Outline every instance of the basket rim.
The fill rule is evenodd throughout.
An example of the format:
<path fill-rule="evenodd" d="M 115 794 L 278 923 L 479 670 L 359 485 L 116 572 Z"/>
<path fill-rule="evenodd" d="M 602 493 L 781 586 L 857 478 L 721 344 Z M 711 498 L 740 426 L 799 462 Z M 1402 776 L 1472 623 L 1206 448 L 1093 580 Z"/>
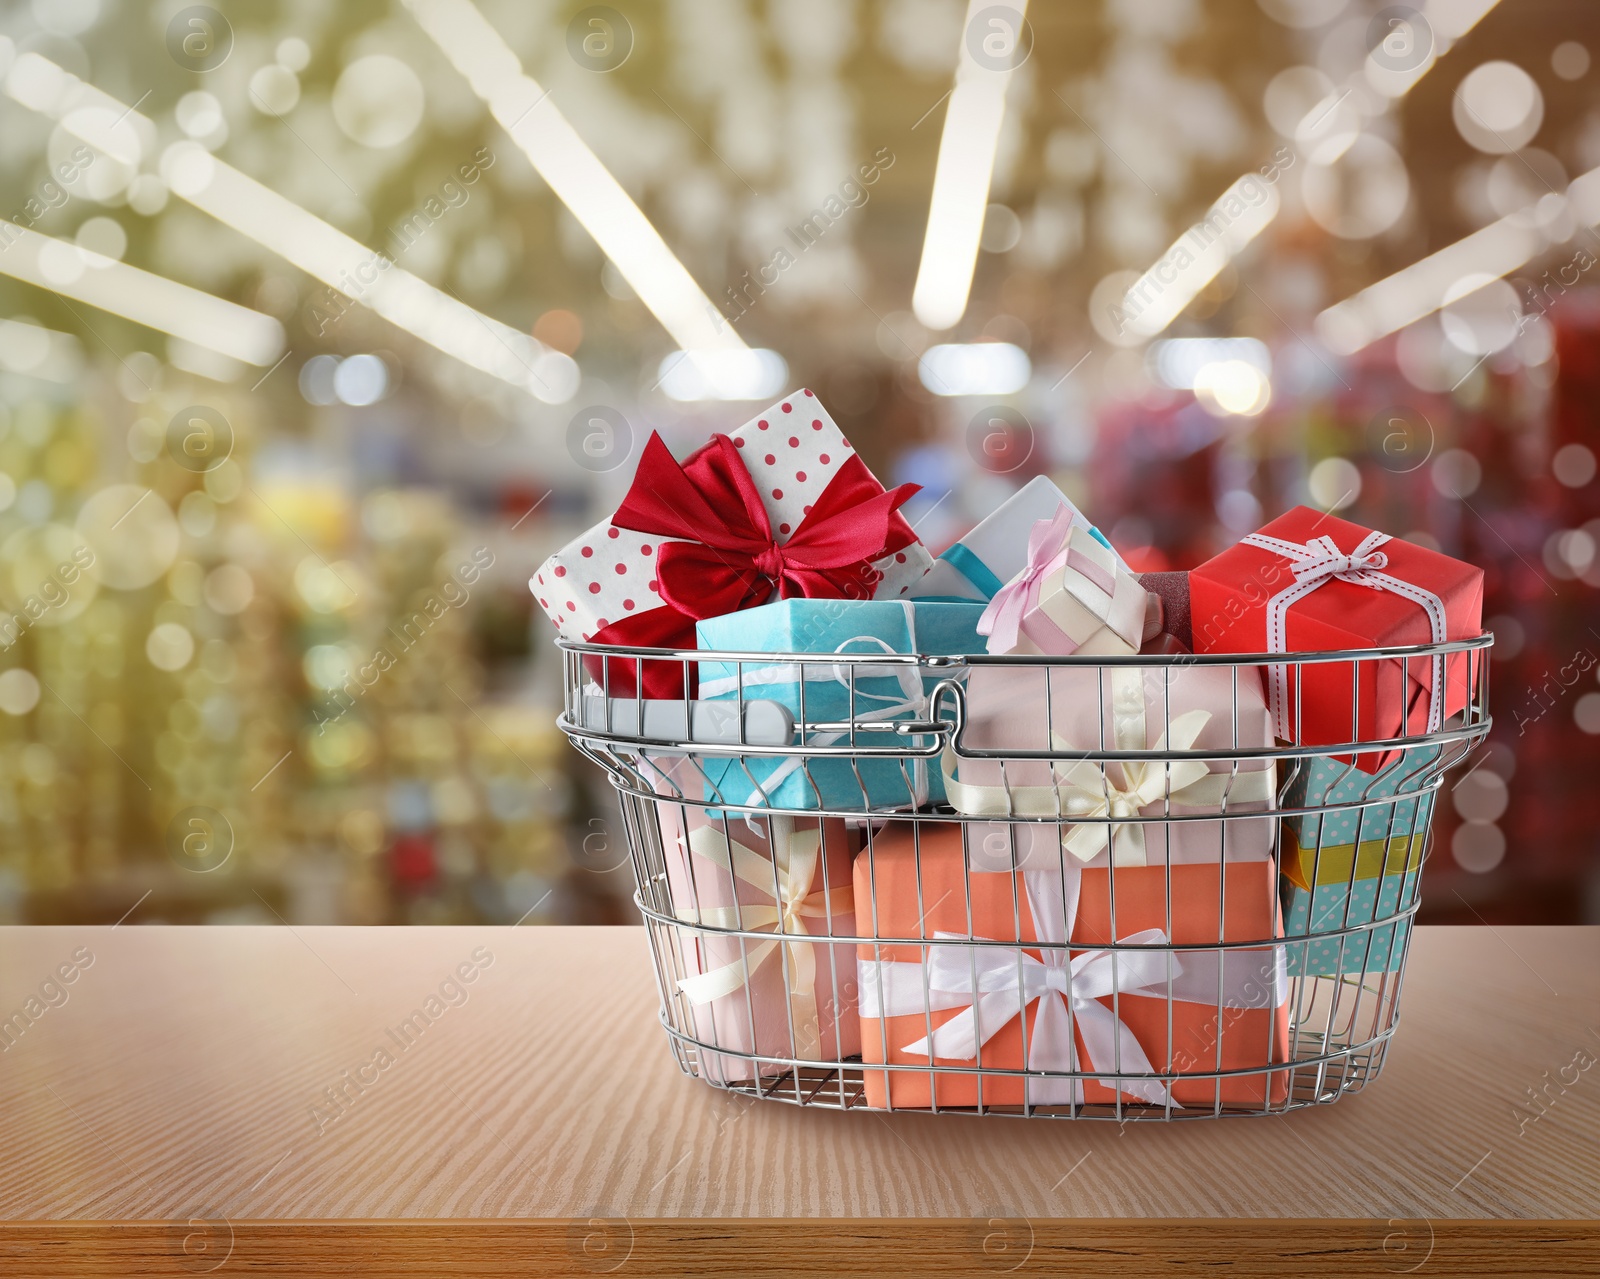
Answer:
<path fill-rule="evenodd" d="M 1298 932 L 1292 935 L 1263 939 L 1224 940 L 1188 943 L 1130 943 L 1125 940 L 1101 942 L 999 939 L 964 935 L 951 938 L 866 936 L 790 932 L 771 929 L 718 926 L 665 913 L 644 902 L 642 890 L 636 889 L 633 901 L 647 927 L 722 939 L 743 939 L 754 942 L 795 941 L 820 947 L 853 946 L 860 948 L 945 948 L 1037 951 L 1061 954 L 1101 951 L 1120 954 L 1200 954 L 1305 949 L 1307 943 L 1346 940 L 1363 946 L 1362 936 L 1383 929 L 1398 929 L 1417 914 L 1421 899 L 1414 894 L 1410 904 L 1390 914 L 1328 930 Z M 1009 875 L 1009 871 L 968 871 L 972 874 Z M 1273 961 L 1288 960 L 1289 955 L 1273 956 Z"/>
<path fill-rule="evenodd" d="M 1493 718 L 1487 714 L 1429 733 L 1391 738 L 1308 744 L 1280 742 L 1261 747 L 1211 748 L 1181 751 L 1095 749 L 1055 751 L 1011 749 L 978 750 L 951 744 L 958 759 L 1050 764 L 1140 762 L 1168 763 L 1189 761 L 1239 764 L 1260 761 L 1329 759 L 1344 765 L 1349 756 L 1418 751 L 1486 737 L 1493 726 Z M 877 747 L 859 741 L 825 745 L 792 742 L 778 745 L 703 742 L 691 739 L 658 739 L 637 734 L 613 733 L 579 724 L 564 711 L 556 717 L 556 727 L 573 743 L 589 743 L 601 748 L 617 747 L 709 758 L 798 757 L 808 759 L 935 759 L 943 748 L 937 743 L 925 749 L 905 745 Z M 713 806 L 738 809 L 747 805 L 717 803 Z M 755 805 L 761 811 L 784 811 L 767 805 Z M 796 813 L 816 814 L 817 809 L 795 809 Z M 1004 814 L 988 816 L 987 820 L 1005 820 Z M 930 728 L 917 735 L 934 736 L 936 731 Z"/>
<path fill-rule="evenodd" d="M 1477 636 L 1429 644 L 1380 646 L 1303 652 L 1073 655 L 980 653 L 953 655 L 878 652 L 868 653 L 808 652 L 662 648 L 600 644 L 558 636 L 555 645 L 565 652 L 609 658 L 771 664 L 776 660 L 806 663 L 877 667 L 899 665 L 946 669 L 967 666 L 1003 666 L 1089 668 L 1113 666 L 1159 667 L 1300 665 L 1391 658 L 1427 658 L 1488 649 L 1494 642 L 1494 633 L 1486 630 Z"/>

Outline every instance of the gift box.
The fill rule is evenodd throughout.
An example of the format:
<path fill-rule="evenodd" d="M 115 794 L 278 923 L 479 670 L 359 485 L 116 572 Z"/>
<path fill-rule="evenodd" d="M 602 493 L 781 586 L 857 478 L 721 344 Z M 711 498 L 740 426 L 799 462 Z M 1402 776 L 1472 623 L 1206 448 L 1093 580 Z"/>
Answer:
<path fill-rule="evenodd" d="M 1195 649 L 1201 653 L 1311 652 L 1434 643 L 1476 637 L 1481 629 L 1483 571 L 1442 554 L 1299 506 L 1189 573 Z M 1271 667 L 1270 696 L 1277 736 L 1306 746 L 1384 740 L 1432 731 L 1467 704 L 1471 653 L 1457 653 L 1446 659 L 1376 659 L 1359 662 L 1359 673 L 1343 662 Z M 1357 768 L 1373 773 L 1394 760 L 1393 750 L 1356 754 Z"/>
<path fill-rule="evenodd" d="M 1118 566 L 1126 572 L 1126 566 L 1102 535 L 1048 477 L 1038 476 L 1016 491 L 935 560 L 932 567 L 911 592 L 913 598 L 988 601 L 1026 565 L 1027 536 L 1036 522 L 1053 518 L 1062 508 L 1068 511 L 1072 522 L 1110 551 Z"/>
<path fill-rule="evenodd" d="M 1198 666 L 1041 667 L 1020 665 L 977 667 L 967 681 L 967 725 L 955 747 L 995 757 L 979 759 L 947 750 L 941 764 L 948 803 L 970 816 L 1060 819 L 1077 823 L 997 821 L 972 825 L 976 835 L 975 866 L 990 871 L 1057 866 L 1063 845 L 1079 862 L 1130 865 L 1268 859 L 1275 844 L 1275 769 L 1271 759 L 1096 762 L 1070 759 L 1071 752 L 1232 750 L 1269 747 L 1273 742 L 1259 669 Z M 1070 758 L 1053 761 L 1011 758 L 1026 751 L 1052 751 Z M 1178 820 L 1117 821 L 1117 817 Z"/>
<path fill-rule="evenodd" d="M 1137 579 L 1149 596 L 1150 615 L 1147 619 L 1141 653 L 1154 654 L 1187 654 L 1193 651 L 1191 605 L 1187 571 L 1162 571 L 1137 574 Z"/>
<path fill-rule="evenodd" d="M 779 654 L 900 654 L 957 655 L 983 651 L 976 627 L 984 606 L 967 602 L 810 600 L 791 599 L 699 622 L 696 633 L 702 649 Z M 788 661 L 728 663 L 703 659 L 698 665 L 702 701 L 772 699 L 790 709 L 797 721 L 877 723 L 927 717 L 927 696 L 940 680 L 960 675 L 959 671 L 920 670 L 913 664 L 851 664 Z M 706 758 L 707 794 L 719 803 L 795 809 L 893 808 L 943 800 L 943 787 L 936 761 L 857 757 L 758 757 Z M 847 731 L 812 731 L 804 734 L 802 744 L 824 747 L 850 743 Z M 857 733 L 856 744 L 862 748 L 917 744 L 917 739 Z"/>
<path fill-rule="evenodd" d="M 678 921 L 679 950 L 686 975 L 674 983 L 692 1009 L 696 1037 L 704 1046 L 697 1057 L 701 1076 L 719 1083 L 786 1071 L 788 1065 L 755 1063 L 717 1051 L 834 1062 L 860 1052 L 853 945 L 805 939 L 856 935 L 851 870 L 853 839 L 842 820 L 772 816 L 714 819 L 703 807 L 657 800 L 669 891 Z M 716 929 L 771 933 L 771 940 L 721 935 Z"/>
<path fill-rule="evenodd" d="M 918 490 L 911 484 L 886 492 L 808 389 L 774 405 L 730 435 L 718 435 L 679 465 L 655 433 L 647 441 L 629 491 L 615 514 L 578 537 L 539 566 L 529 586 L 563 637 L 627 647 L 693 648 L 695 621 L 789 597 L 887 599 L 906 597 L 933 561 L 896 508 Z M 641 670 L 645 697 L 688 697 L 681 663 L 613 660 L 590 662 L 590 670 L 615 696 L 632 696 Z"/>
<path fill-rule="evenodd" d="M 1113 552 L 1075 523 L 1072 510 L 1063 506 L 1050 518 L 1036 522 L 1029 531 L 1025 566 L 995 593 L 979 622 L 979 631 L 988 636 L 988 650 L 993 653 L 1084 655 L 1133 654 L 1139 651 L 1149 610 L 1147 593 L 1132 574 L 1121 568 Z"/>
<path fill-rule="evenodd" d="M 900 940 L 860 946 L 859 994 L 864 1065 L 1091 1073 L 1091 1079 L 867 1069 L 863 1080 L 869 1106 L 907 1108 L 1111 1103 L 1121 1098 L 1162 1106 L 1259 1106 L 1284 1102 L 1288 1072 L 1269 1068 L 1288 1059 L 1288 985 L 1281 945 L 1175 951 L 1106 949 L 1113 936 L 1126 946 L 1198 945 L 1280 937 L 1272 861 L 1087 868 L 1063 857 L 1055 869 L 1002 874 L 973 872 L 960 824 L 896 822 L 871 840 L 854 867 L 858 920 L 873 936 Z M 1228 1069 L 1246 1072 L 1216 1080 L 1183 1076 Z M 1028 943 L 1065 941 L 1071 950 L 1039 950 Z"/>
<path fill-rule="evenodd" d="M 1435 792 L 1426 788 L 1443 749 L 1435 746 L 1415 748 L 1374 776 L 1360 771 L 1352 764 L 1318 756 L 1301 762 L 1285 789 L 1284 808 L 1358 804 L 1362 807 L 1284 817 L 1282 880 L 1286 936 L 1293 938 L 1374 923 L 1409 907 L 1417 895 Z M 1405 917 L 1345 938 L 1315 938 L 1289 947 L 1289 971 L 1295 975 L 1332 975 L 1399 970 L 1409 923 Z"/>

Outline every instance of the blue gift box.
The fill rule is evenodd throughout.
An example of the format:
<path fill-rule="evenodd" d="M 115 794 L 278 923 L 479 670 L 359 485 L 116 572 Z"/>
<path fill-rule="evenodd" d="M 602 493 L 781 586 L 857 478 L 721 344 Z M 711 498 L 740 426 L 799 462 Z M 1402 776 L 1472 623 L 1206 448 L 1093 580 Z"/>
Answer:
<path fill-rule="evenodd" d="M 1287 944 L 1288 971 L 1291 976 L 1326 976 L 1397 971 L 1400 966 L 1410 919 L 1393 920 L 1343 937 L 1310 937 L 1316 933 L 1364 924 L 1393 915 L 1415 897 L 1420 866 L 1409 875 L 1392 875 L 1317 886 L 1312 892 L 1289 884 L 1285 904 L 1285 936 L 1307 940 Z"/>
<path fill-rule="evenodd" d="M 1440 746 L 1413 748 L 1375 776 L 1328 757 L 1304 761 L 1284 792 L 1284 808 L 1337 804 L 1363 804 L 1333 812 L 1285 816 L 1282 882 L 1286 937 L 1294 938 L 1372 923 L 1410 907 L 1416 901 L 1434 794 L 1427 786 L 1440 756 Z M 1288 947 L 1290 974 L 1309 976 L 1389 972 L 1399 968 L 1409 920 L 1398 919 L 1349 936 L 1317 939 Z"/>
<path fill-rule="evenodd" d="M 1440 758 L 1442 746 L 1407 748 L 1399 758 L 1376 774 L 1361 771 L 1352 764 L 1321 756 L 1304 760 L 1289 783 L 1282 804 L 1286 808 L 1363 804 L 1368 806 L 1337 811 L 1285 817 L 1285 825 L 1301 849 L 1314 853 L 1320 842 L 1324 850 L 1425 833 L 1431 813 L 1432 792 L 1427 789 Z"/>
<path fill-rule="evenodd" d="M 700 649 L 775 654 L 885 654 L 960 655 L 985 652 L 984 640 L 975 627 L 985 608 L 980 603 L 887 601 L 794 598 L 702 621 L 696 625 Z M 854 665 L 781 661 L 771 663 L 699 661 L 699 697 L 704 701 L 762 698 L 779 701 L 803 722 L 884 722 L 926 718 L 928 694 L 939 681 L 961 673 L 922 671 L 911 665 Z M 885 759 L 743 756 L 704 759 L 707 798 L 731 805 L 805 809 L 901 808 L 944 799 L 938 758 L 915 762 Z M 858 748 L 905 746 L 917 741 L 879 733 L 856 734 Z M 805 733 L 804 745 L 848 745 L 848 734 L 833 732 Z"/>

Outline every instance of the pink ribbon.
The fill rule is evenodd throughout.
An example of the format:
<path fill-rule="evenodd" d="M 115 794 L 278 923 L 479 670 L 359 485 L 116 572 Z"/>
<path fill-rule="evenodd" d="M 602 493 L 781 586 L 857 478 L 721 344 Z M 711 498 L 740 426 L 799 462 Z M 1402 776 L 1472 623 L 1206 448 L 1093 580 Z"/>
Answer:
<path fill-rule="evenodd" d="M 1017 647 L 1021 624 L 1026 614 L 1037 606 L 1043 579 L 1065 563 L 1077 568 L 1109 594 L 1114 588 L 1115 582 L 1087 557 L 1070 552 L 1067 546 L 1073 525 L 1072 512 L 1063 505 L 1051 519 L 1035 521 L 1029 534 L 1028 555 L 1025 568 L 998 590 L 986 607 L 977 624 L 977 632 L 991 638 L 990 652 L 1010 652 Z"/>

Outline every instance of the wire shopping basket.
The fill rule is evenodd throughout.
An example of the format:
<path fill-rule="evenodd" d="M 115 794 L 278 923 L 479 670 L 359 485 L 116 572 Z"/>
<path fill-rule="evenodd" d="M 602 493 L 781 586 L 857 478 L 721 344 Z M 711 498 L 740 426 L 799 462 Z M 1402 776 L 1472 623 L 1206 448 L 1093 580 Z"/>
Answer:
<path fill-rule="evenodd" d="M 1434 802 L 1444 775 L 1487 735 L 1487 636 L 1442 644 L 1299 654 L 1049 657 L 629 650 L 565 641 L 563 731 L 617 789 L 668 1037 L 681 1070 L 719 1088 L 798 1105 L 1137 1120 L 1276 1113 L 1335 1101 L 1379 1073 L 1394 1028 Z M 1350 692 L 1349 737 L 1297 746 L 1306 679 Z M 1428 692 L 1449 684 L 1456 694 L 1430 716 Z M 1384 727 L 1379 706 L 1405 707 Z"/>

